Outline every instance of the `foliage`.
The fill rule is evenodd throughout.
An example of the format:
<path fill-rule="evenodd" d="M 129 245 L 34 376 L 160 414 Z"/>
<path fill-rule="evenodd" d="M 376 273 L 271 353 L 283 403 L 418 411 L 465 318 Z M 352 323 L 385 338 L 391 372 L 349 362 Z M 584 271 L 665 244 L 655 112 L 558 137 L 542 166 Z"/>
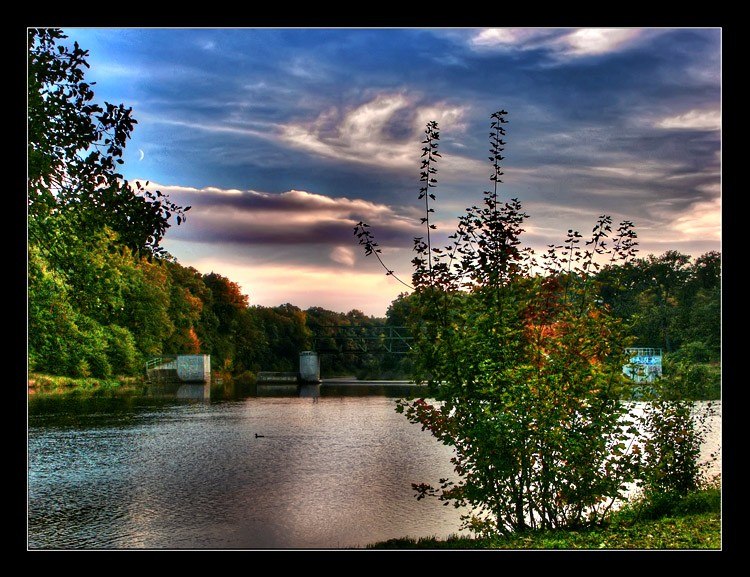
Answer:
<path fill-rule="evenodd" d="M 676 400 L 694 401 L 701 400 L 719 400 L 721 396 L 721 366 L 717 363 L 709 363 L 693 360 L 697 357 L 704 358 L 705 349 L 701 346 L 697 349 L 687 346 L 672 354 L 664 357 L 662 365 L 664 377 L 660 391 L 665 398 Z M 681 354 L 684 350 L 685 354 Z"/>
<path fill-rule="evenodd" d="M 637 472 L 638 459 L 627 449 L 634 422 L 619 399 L 627 385 L 621 377 L 625 336 L 620 323 L 598 297 L 594 273 L 604 257 L 612 264 L 631 258 L 636 250 L 632 223 L 623 222 L 614 234 L 613 246 L 607 246 L 612 230 L 610 217 L 601 216 L 584 248 L 580 234 L 571 230 L 562 246 L 550 246 L 542 264 L 547 275 L 534 274 L 530 251 L 519 247 L 525 216 L 517 199 L 501 202 L 498 191 L 502 173 L 506 111 L 492 114 L 490 141 L 492 190 L 485 191 L 483 207 L 471 206 L 460 219 L 451 244 L 442 249 L 432 245 L 431 201 L 435 201 L 439 133 L 435 122 L 427 124 L 423 146 L 420 200 L 425 200 L 425 237 L 414 238 L 414 250 L 410 322 L 415 345 L 414 380 L 428 383 L 430 399 L 400 402 L 398 409 L 456 451 L 452 461 L 460 482 L 443 479 L 439 488 L 415 483 L 418 498 L 432 496 L 472 508 L 473 516 L 464 516 L 465 526 L 481 534 L 507 533 L 529 529 L 580 526 L 600 521 Z M 379 250 L 372 234 L 362 222 L 354 232 L 368 251 Z"/>
<path fill-rule="evenodd" d="M 37 220 L 40 226 L 30 229 L 32 242 L 50 245 L 55 231 L 47 219 L 62 212 L 76 229 L 88 232 L 107 226 L 118 233 L 121 241 L 134 251 L 148 255 L 164 254 L 159 244 L 170 224 L 169 220 L 174 216 L 179 226 L 190 207 L 181 208 L 159 191 L 149 192 L 139 182 L 133 187 L 117 172 L 128 139 L 137 121 L 131 116 L 132 109 L 106 102 L 102 106 L 93 102 L 94 96 L 92 85 L 84 80 L 84 69 L 90 67 L 87 61 L 88 53 L 75 42 L 72 49 L 61 42 L 67 37 L 58 29 L 33 29 L 28 30 L 28 196 L 29 218 Z"/>
<path fill-rule="evenodd" d="M 135 340 L 131 332 L 127 329 L 114 324 L 112 324 L 106 327 L 106 353 L 112 368 L 113 372 L 119 375 L 134 375 L 138 373 L 142 366 L 142 358 L 137 348 Z"/>
<path fill-rule="evenodd" d="M 609 520 L 609 524 L 624 525 L 632 525 L 642 520 L 656 520 L 666 517 L 677 517 L 721 512 L 721 489 L 717 486 L 708 486 L 682 494 L 674 492 L 651 492 L 635 498 L 613 513 Z"/>
<path fill-rule="evenodd" d="M 644 435 L 642 446 L 642 469 L 638 482 L 647 500 L 655 501 L 658 494 L 662 500 L 670 501 L 684 496 L 702 487 L 706 482 L 704 470 L 718 457 L 715 453 L 707 462 L 700 463 L 700 451 L 708 430 L 708 420 L 714 413 L 713 405 L 709 402 L 702 406 L 689 401 L 670 399 L 668 395 L 657 389 L 655 398 L 645 404 L 641 418 L 641 424 Z"/>
<path fill-rule="evenodd" d="M 643 259 L 637 259 L 619 266 L 605 266 L 598 276 L 603 300 L 611 307 L 614 314 L 626 322 L 629 333 L 634 337 L 636 346 L 661 348 L 668 353 L 676 353 L 686 346 L 690 346 L 694 351 L 701 349 L 700 358 L 691 359 L 697 362 L 719 361 L 721 349 L 721 255 L 715 251 L 705 253 L 692 262 L 689 256 L 671 250 L 658 257 L 651 255 Z"/>
<path fill-rule="evenodd" d="M 721 519 L 719 513 L 705 513 L 696 515 L 672 517 L 649 521 L 642 521 L 633 525 L 619 525 L 602 528 L 591 528 L 577 531 L 565 530 L 537 531 L 501 537 L 477 538 L 455 537 L 444 540 L 432 538 L 408 539 L 393 539 L 375 544 L 368 548 L 381 549 L 504 549 L 519 550 L 523 549 L 540 550 L 554 549 L 579 550 L 708 549 L 720 549 L 722 545 L 721 538 Z"/>
<path fill-rule="evenodd" d="M 96 377 L 77 377 L 52 375 L 41 373 L 31 373 L 29 380 L 30 401 L 38 405 L 54 399 L 76 397 L 84 398 L 97 397 L 110 397 L 115 398 L 130 397 L 143 393 L 144 389 L 143 383 L 139 378 L 130 376 L 122 376 L 102 378 Z"/>

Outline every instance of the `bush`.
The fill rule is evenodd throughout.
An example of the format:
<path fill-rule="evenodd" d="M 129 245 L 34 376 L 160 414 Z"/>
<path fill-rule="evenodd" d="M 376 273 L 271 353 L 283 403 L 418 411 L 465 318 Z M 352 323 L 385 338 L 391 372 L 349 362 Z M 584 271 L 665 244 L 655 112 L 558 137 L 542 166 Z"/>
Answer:
<path fill-rule="evenodd" d="M 667 517 L 675 517 L 700 514 L 721 512 L 721 490 L 715 486 L 703 489 L 697 490 L 681 495 L 674 491 L 665 493 L 651 492 L 643 495 L 612 515 L 614 520 L 626 522 L 632 522 L 636 520 L 655 520 Z"/>
<path fill-rule="evenodd" d="M 645 437 L 643 444 L 641 471 L 639 482 L 648 498 L 669 499 L 668 495 L 684 496 L 699 489 L 705 482 L 704 469 L 709 463 L 699 464 L 701 446 L 707 434 L 707 421 L 714 411 L 710 403 L 703 411 L 695 411 L 693 401 L 675 400 L 659 397 L 648 403 L 641 418 Z"/>
<path fill-rule="evenodd" d="M 684 344 L 676 351 L 667 355 L 669 359 L 680 362 L 697 363 L 706 363 L 710 361 L 711 357 L 711 351 L 709 347 L 700 341 L 693 341 Z"/>
<path fill-rule="evenodd" d="M 721 511 L 721 489 L 718 487 L 710 487 L 705 489 L 689 493 L 681 499 L 675 508 L 675 513 L 681 515 L 698 514 Z"/>

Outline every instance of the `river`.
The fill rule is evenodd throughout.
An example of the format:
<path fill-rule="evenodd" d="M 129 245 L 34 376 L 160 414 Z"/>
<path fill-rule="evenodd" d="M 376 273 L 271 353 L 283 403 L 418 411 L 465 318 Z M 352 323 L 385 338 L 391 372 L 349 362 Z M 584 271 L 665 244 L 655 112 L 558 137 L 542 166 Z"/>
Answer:
<path fill-rule="evenodd" d="M 320 398 L 289 396 L 261 396 L 221 402 L 104 399 L 31 401 L 28 429 L 28 548 L 61 549 L 143 548 L 160 549 L 332 548 L 361 547 L 376 541 L 405 536 L 446 536 L 459 531 L 459 511 L 434 499 L 415 500 L 411 482 L 437 482 L 440 477 L 453 477 L 450 461 L 451 450 L 394 411 L 395 398 L 405 393 L 399 386 L 324 386 Z"/>

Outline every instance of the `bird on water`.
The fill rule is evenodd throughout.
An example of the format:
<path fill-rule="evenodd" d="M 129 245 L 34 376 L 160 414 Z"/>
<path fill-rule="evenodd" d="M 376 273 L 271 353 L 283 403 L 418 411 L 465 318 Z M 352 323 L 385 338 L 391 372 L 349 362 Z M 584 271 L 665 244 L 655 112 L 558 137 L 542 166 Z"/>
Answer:
<path fill-rule="evenodd" d="M 257 433 L 255 433 L 255 438 L 264 438 L 264 435 L 260 435 Z"/>

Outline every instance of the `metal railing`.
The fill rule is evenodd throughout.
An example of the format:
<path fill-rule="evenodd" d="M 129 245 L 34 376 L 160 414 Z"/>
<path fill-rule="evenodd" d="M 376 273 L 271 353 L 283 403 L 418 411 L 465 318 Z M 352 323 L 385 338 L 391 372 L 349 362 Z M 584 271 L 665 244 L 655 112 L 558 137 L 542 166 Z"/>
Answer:
<path fill-rule="evenodd" d="M 172 366 L 161 366 L 164 365 L 171 365 L 176 362 L 177 356 L 175 355 L 166 355 L 152 358 L 147 361 L 145 367 L 146 371 L 159 368 L 166 369 L 176 368 L 176 363 Z"/>
<path fill-rule="evenodd" d="M 178 380 L 177 375 L 177 355 L 169 355 L 150 358 L 145 364 L 145 375 L 148 382 L 155 382 L 159 383 L 175 381 Z"/>
<path fill-rule="evenodd" d="M 662 348 L 640 348 L 636 347 L 634 348 L 627 348 L 626 353 L 632 357 L 662 357 Z"/>
<path fill-rule="evenodd" d="M 376 353 L 405 354 L 409 352 L 413 338 L 408 332 L 407 327 L 385 325 L 381 326 L 361 325 L 322 325 L 314 328 L 313 341 L 313 350 L 320 353 L 340 353 L 353 354 Z"/>

